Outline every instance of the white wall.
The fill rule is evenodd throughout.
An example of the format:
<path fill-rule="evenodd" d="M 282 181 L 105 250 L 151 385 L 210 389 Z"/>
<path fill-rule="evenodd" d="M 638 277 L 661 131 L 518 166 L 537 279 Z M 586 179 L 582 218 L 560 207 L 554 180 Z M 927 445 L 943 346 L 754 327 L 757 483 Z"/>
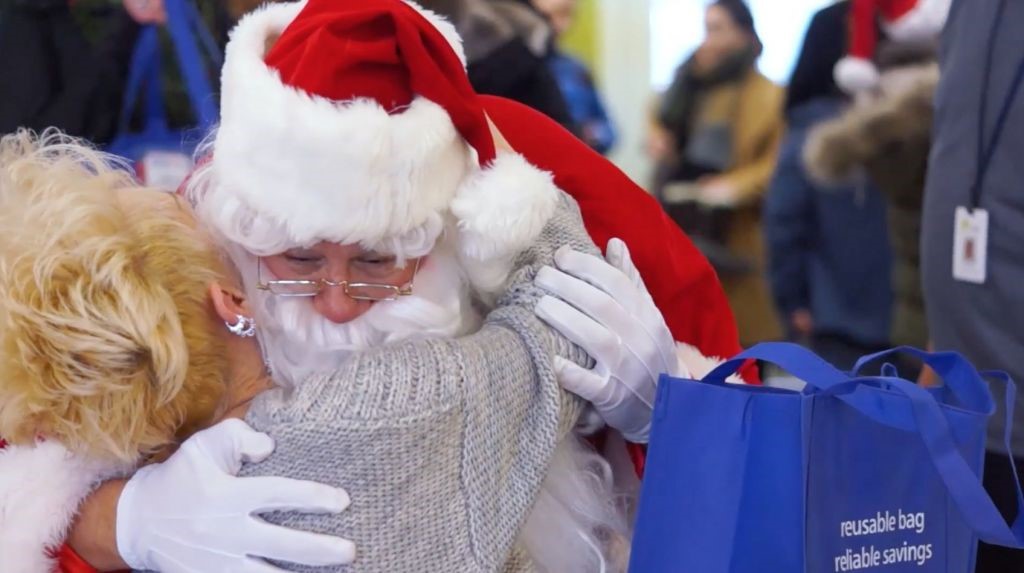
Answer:
<path fill-rule="evenodd" d="M 646 133 L 648 104 L 653 94 L 650 85 L 651 62 L 650 21 L 647 7 L 650 0 L 599 0 L 599 25 L 601 41 L 599 58 L 600 68 L 596 74 L 603 97 L 619 133 L 619 138 L 610 158 L 635 181 L 645 186 L 649 180 L 650 164 L 644 152 L 644 140 Z"/>

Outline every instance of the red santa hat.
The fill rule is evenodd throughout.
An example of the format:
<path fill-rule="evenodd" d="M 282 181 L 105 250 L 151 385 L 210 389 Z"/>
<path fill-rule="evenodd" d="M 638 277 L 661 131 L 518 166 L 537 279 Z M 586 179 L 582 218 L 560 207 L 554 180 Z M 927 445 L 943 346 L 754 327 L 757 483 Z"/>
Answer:
<path fill-rule="evenodd" d="M 496 153 L 486 116 L 467 78 L 461 41 L 450 23 L 410 2 L 398 0 L 309 0 L 297 3 L 267 5 L 244 18 L 230 35 L 222 77 L 222 117 L 209 166 L 217 182 L 216 212 L 203 218 L 233 241 L 258 253 L 263 247 L 253 234 L 275 232 L 292 245 L 322 241 L 375 244 L 422 233 L 427 226 L 439 232 L 441 220 L 456 219 L 464 251 L 479 259 L 509 257 L 533 240 L 555 209 L 558 193 L 551 177 L 515 153 Z"/>
<path fill-rule="evenodd" d="M 936 36 L 943 27 L 950 8 L 951 0 L 852 0 L 849 15 L 848 54 L 837 63 L 834 72 L 836 83 L 848 93 L 854 94 L 875 87 L 879 79 L 879 73 L 873 61 L 877 44 L 877 21 L 880 20 L 882 29 L 891 40 L 899 42 L 923 41 Z"/>

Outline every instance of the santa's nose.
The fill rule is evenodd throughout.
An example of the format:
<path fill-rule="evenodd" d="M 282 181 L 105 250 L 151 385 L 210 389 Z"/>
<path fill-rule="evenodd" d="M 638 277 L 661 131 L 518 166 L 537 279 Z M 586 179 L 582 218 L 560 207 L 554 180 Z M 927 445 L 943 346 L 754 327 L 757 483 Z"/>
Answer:
<path fill-rule="evenodd" d="M 357 301 L 346 295 L 342 286 L 325 286 L 321 292 L 314 298 L 314 307 L 317 312 L 329 321 L 338 324 L 346 323 L 357 318 L 370 308 L 370 303 L 365 301 Z"/>

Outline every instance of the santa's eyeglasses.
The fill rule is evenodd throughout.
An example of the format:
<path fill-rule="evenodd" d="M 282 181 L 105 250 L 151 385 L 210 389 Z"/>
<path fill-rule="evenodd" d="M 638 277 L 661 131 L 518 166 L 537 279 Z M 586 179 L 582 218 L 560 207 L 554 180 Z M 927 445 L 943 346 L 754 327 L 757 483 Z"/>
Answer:
<path fill-rule="evenodd" d="M 317 295 L 326 287 L 342 287 L 345 295 L 354 300 L 378 302 L 395 300 L 413 294 L 413 281 L 411 280 L 404 285 L 397 285 L 374 283 L 341 281 L 337 282 L 324 278 L 313 280 L 275 280 L 263 281 L 262 276 L 262 258 L 257 260 L 257 289 L 267 291 L 276 296 L 287 297 L 312 297 Z M 421 258 L 416 260 L 413 271 L 413 280 L 418 272 Z"/>

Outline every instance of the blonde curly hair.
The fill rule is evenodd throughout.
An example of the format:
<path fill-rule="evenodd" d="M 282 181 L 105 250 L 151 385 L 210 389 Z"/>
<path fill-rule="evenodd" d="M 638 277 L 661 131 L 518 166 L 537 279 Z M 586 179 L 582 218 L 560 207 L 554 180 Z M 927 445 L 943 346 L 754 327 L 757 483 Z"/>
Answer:
<path fill-rule="evenodd" d="M 163 194 L 150 202 L 124 201 L 122 193 L 159 193 L 139 188 L 112 158 L 51 129 L 38 136 L 24 131 L 0 139 L 0 227 L 4 233 L 0 249 L 0 436 L 13 444 L 30 444 L 40 438 L 57 440 L 73 451 L 108 460 L 134 462 L 210 423 L 223 395 L 227 361 L 218 323 L 207 293 L 209 284 L 225 276 L 222 260 L 199 231 L 191 227 L 184 212 L 171 211 L 188 208 Z"/>

